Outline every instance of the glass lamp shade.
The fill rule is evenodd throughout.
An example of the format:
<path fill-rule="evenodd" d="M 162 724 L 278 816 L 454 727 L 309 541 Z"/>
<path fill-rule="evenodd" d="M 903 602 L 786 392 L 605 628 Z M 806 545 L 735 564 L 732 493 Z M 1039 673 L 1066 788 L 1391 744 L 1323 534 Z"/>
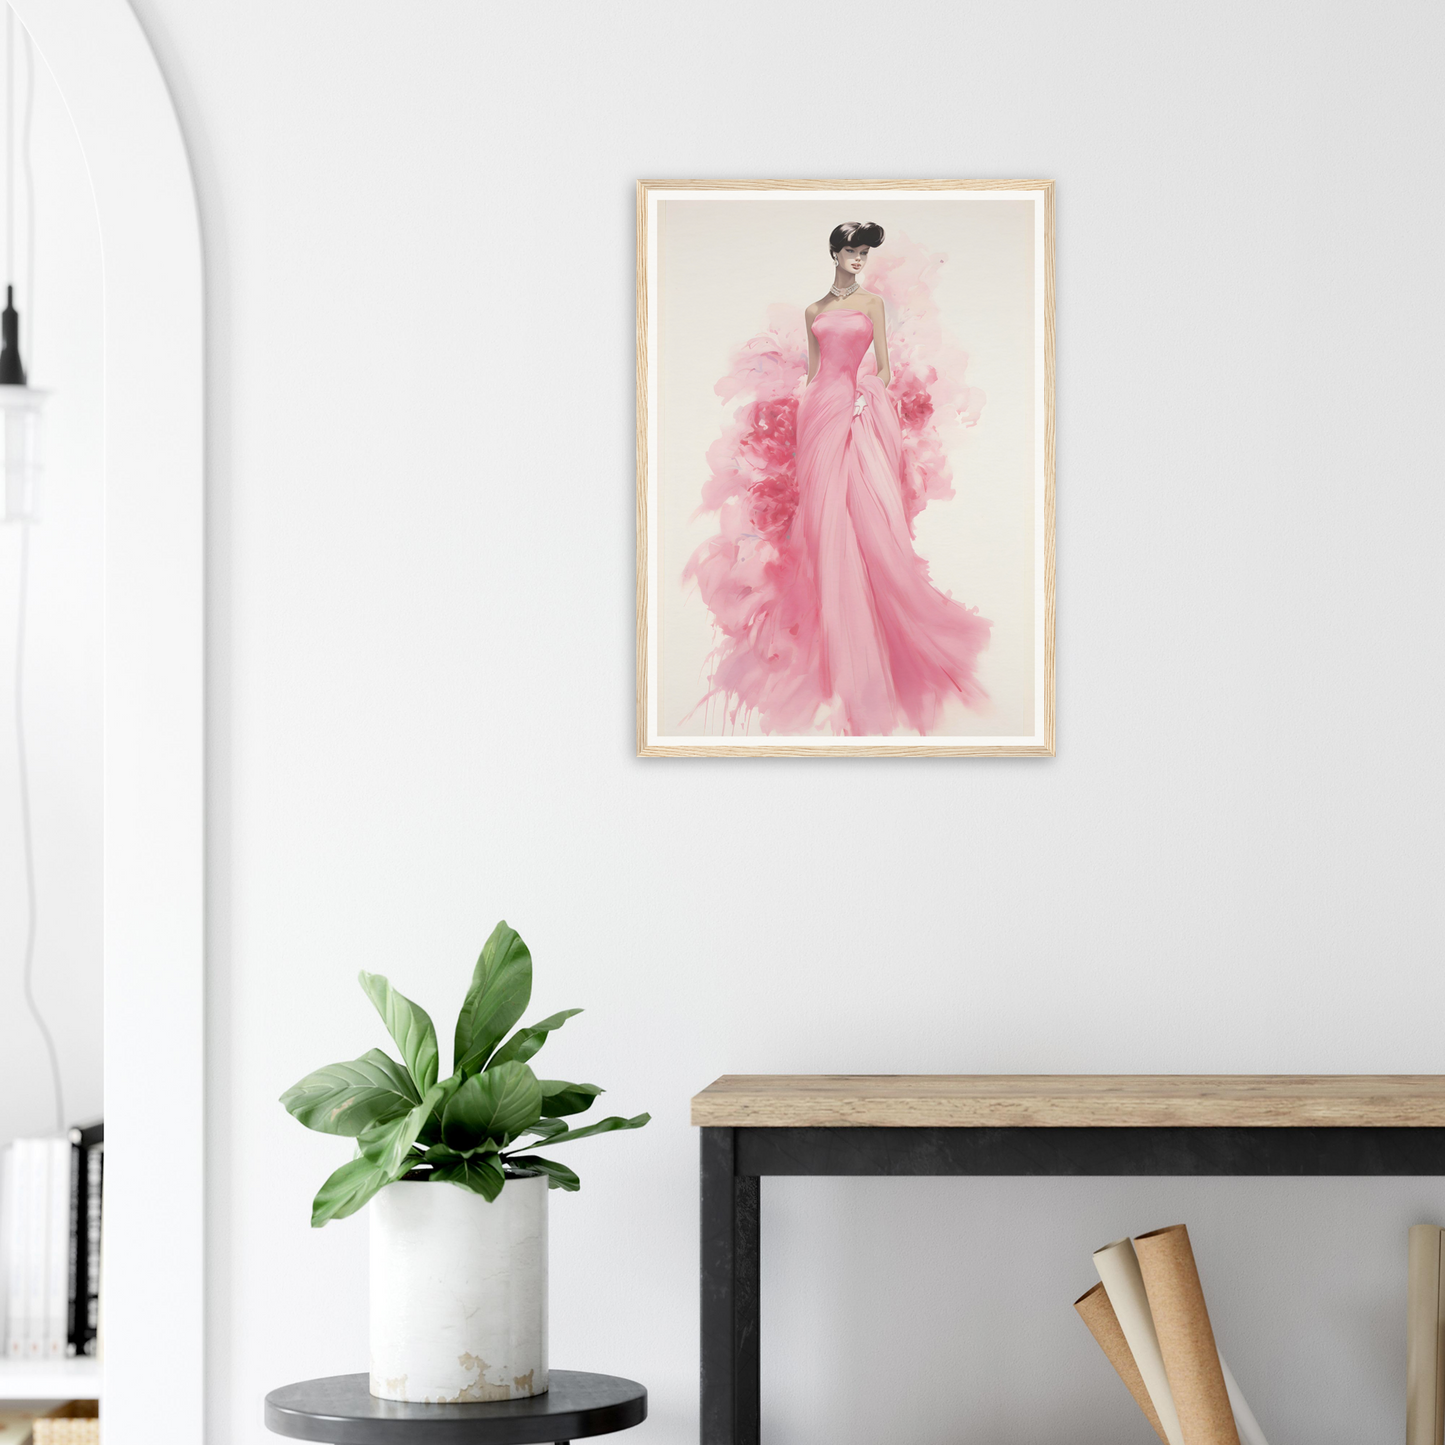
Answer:
<path fill-rule="evenodd" d="M 0 385 L 0 429 L 3 433 L 4 520 L 9 523 L 39 521 L 42 471 L 41 448 L 41 413 L 47 393 L 24 385 Z"/>

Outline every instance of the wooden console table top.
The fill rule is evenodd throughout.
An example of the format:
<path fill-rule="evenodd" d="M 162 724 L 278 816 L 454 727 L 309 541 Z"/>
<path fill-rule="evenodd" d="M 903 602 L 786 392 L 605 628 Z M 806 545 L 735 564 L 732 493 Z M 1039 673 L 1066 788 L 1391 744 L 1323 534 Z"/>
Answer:
<path fill-rule="evenodd" d="M 729 1128 L 786 1127 L 1285 1127 L 1445 1127 L 1445 1075 L 820 1075 L 724 1075 L 692 1098 L 692 1125 Z"/>

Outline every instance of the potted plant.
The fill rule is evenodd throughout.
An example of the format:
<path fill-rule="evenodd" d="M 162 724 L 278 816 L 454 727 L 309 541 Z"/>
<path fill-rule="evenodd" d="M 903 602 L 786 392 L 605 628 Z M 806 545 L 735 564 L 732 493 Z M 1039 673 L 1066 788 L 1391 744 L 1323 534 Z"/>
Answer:
<path fill-rule="evenodd" d="M 647 1124 L 650 1116 L 611 1117 L 577 1129 L 566 1121 L 588 1110 L 601 1090 L 594 1084 L 539 1079 L 529 1064 L 552 1032 L 582 1010 L 568 1009 L 510 1033 L 531 1000 L 532 957 L 517 933 L 501 921 L 485 943 L 455 1026 L 452 1074 L 440 1080 L 438 1043 L 431 1017 L 379 975 L 361 972 L 360 981 L 401 1053 L 401 1063 L 379 1049 L 311 1073 L 281 1096 L 285 1108 L 309 1129 L 356 1138 L 357 1154 L 324 1182 L 312 1205 L 312 1225 L 317 1228 L 370 1202 L 370 1390 L 381 1398 L 419 1402 L 496 1400 L 529 1396 L 547 1391 L 547 1191 L 580 1189 L 579 1177 L 565 1165 L 526 1151 Z"/>

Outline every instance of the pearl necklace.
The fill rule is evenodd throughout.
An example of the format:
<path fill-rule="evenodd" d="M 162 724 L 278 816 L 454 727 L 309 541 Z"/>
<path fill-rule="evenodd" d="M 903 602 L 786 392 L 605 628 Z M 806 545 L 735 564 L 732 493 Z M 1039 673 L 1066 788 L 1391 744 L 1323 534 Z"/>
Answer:
<path fill-rule="evenodd" d="M 856 282 L 845 289 L 840 289 L 835 285 L 830 287 L 830 293 L 839 299 L 845 299 L 850 296 L 859 289 L 860 283 Z"/>

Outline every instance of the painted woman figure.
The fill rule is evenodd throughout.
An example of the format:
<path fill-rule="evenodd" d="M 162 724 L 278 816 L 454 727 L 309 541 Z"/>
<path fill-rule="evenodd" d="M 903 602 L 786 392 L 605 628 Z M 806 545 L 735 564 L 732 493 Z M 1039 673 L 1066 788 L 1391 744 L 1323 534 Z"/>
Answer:
<path fill-rule="evenodd" d="M 818 607 L 820 690 L 839 699 L 847 735 L 889 735 L 901 725 L 927 733 L 942 699 L 953 695 L 970 704 L 983 698 L 974 676 L 978 652 L 987 645 L 991 624 L 937 590 L 913 547 L 900 484 L 902 441 L 899 421 L 886 390 L 891 379 L 883 299 L 860 288 L 859 278 L 871 249 L 884 243 L 883 229 L 874 223 L 846 223 L 835 228 L 828 241 L 835 266 L 834 285 L 804 313 L 809 345 L 807 386 L 798 408 L 796 427 L 798 521 L 805 565 L 810 571 Z M 871 346 L 876 360 L 877 374 L 859 375 L 859 366 Z"/>
<path fill-rule="evenodd" d="M 973 708 L 987 699 L 976 678 L 977 655 L 988 645 L 991 623 L 935 587 L 913 545 L 911 520 L 926 500 L 917 484 L 919 437 L 936 448 L 929 384 L 937 375 L 908 373 L 894 389 L 912 421 L 911 461 L 894 401 L 884 299 L 860 287 L 859 275 L 885 235 L 880 225 L 854 222 L 836 226 L 828 240 L 836 274 L 827 294 L 806 308 L 807 366 L 805 384 L 791 368 L 803 361 L 772 333 L 746 346 L 718 392 L 750 391 L 755 399 L 710 454 L 714 475 L 703 506 L 722 510 L 723 531 L 696 554 L 686 573 L 696 578 L 721 635 L 709 696 L 728 699 L 730 724 L 775 733 L 818 731 L 856 737 L 931 732 L 950 698 Z M 946 463 L 939 455 L 930 465 L 946 489 Z M 877 370 L 860 369 L 871 349 Z"/>

